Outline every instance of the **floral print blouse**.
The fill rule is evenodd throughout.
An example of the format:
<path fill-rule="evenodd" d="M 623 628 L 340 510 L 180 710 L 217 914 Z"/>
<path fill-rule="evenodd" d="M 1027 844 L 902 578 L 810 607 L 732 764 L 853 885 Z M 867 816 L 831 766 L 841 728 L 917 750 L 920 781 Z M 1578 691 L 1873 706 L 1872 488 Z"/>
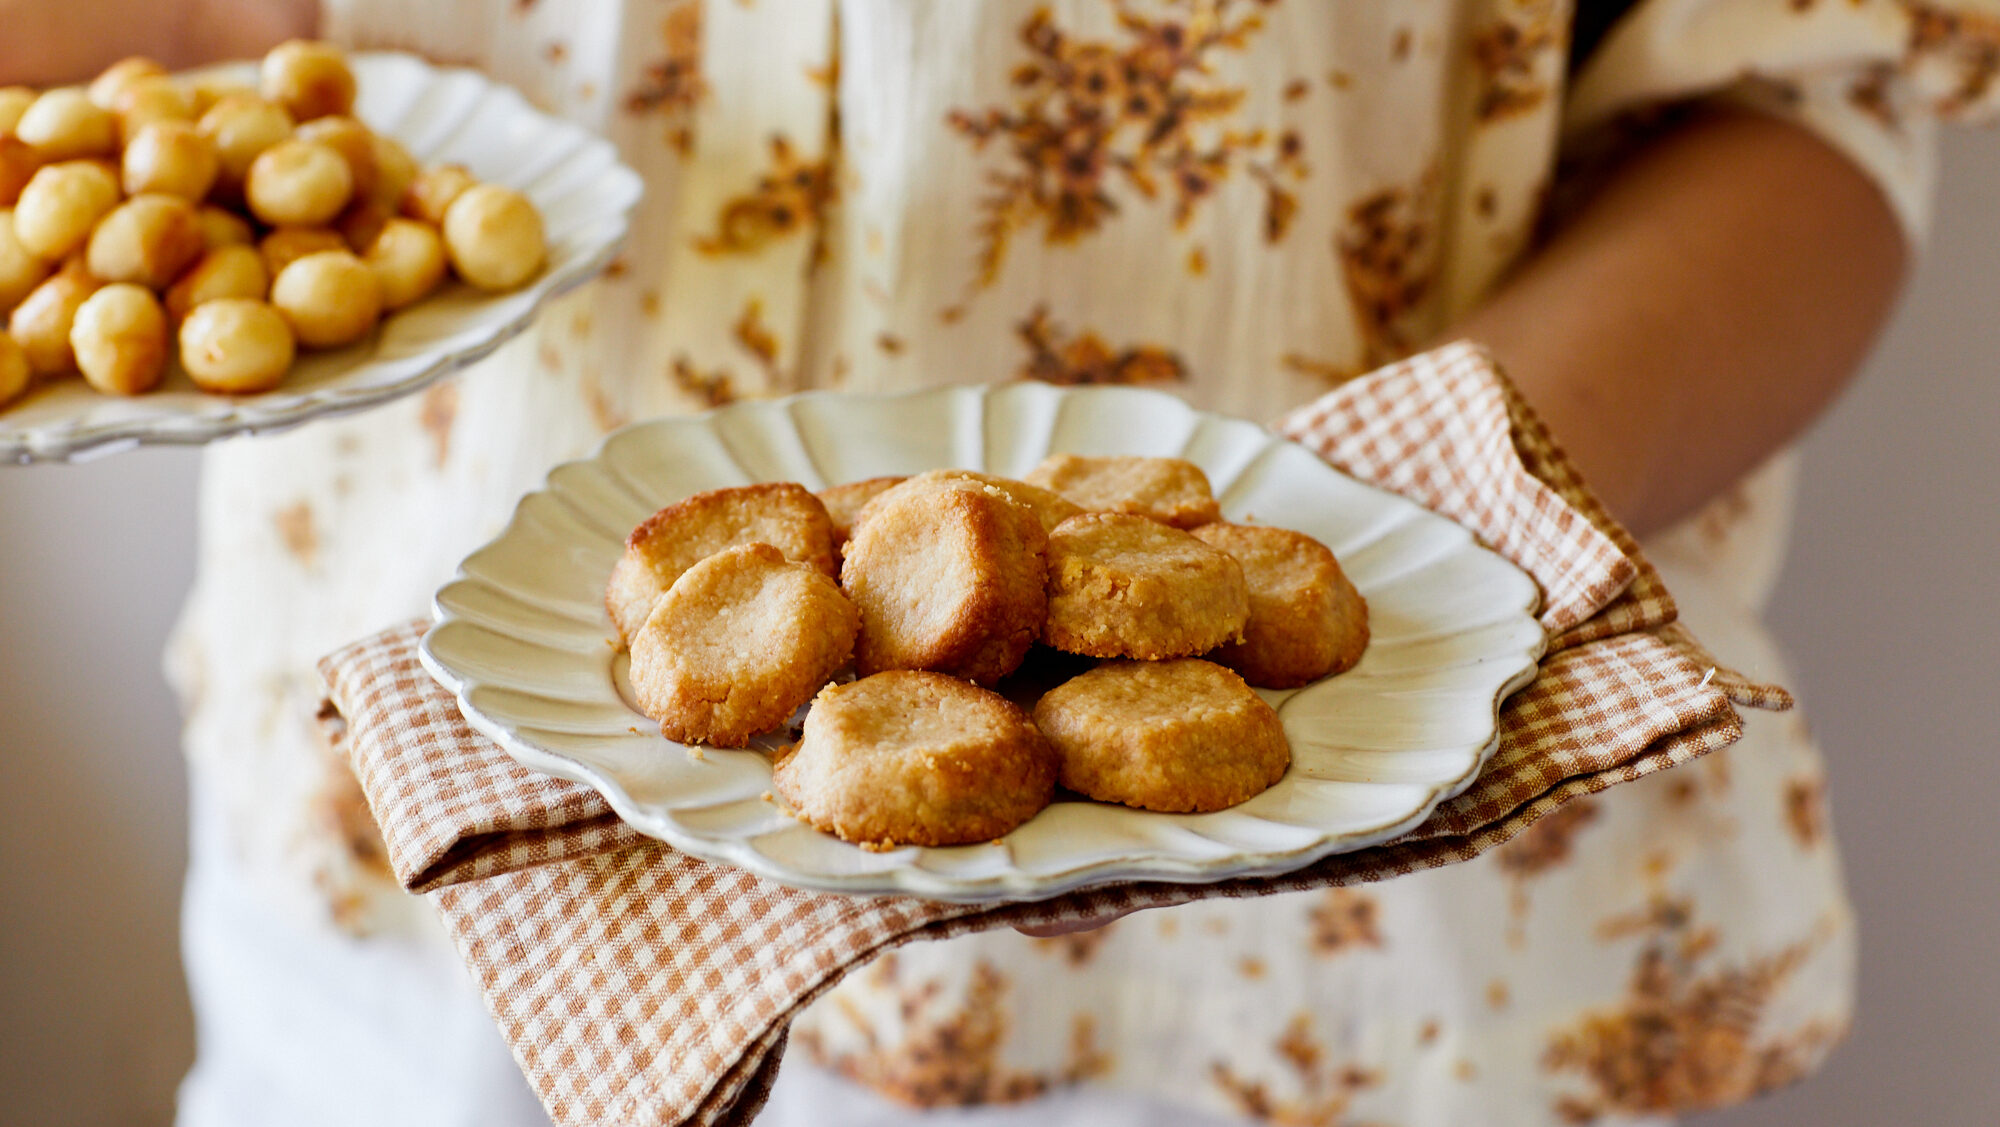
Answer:
<path fill-rule="evenodd" d="M 195 771 L 266 893 L 331 928 L 393 937 L 421 922 L 390 880 L 357 786 L 315 722 L 318 655 L 426 608 L 430 594 L 547 471 L 631 419 L 814 387 L 868 391 L 1015 379 L 1159 386 L 1215 410 L 1263 420 L 1438 337 L 1528 248 L 1563 168 L 1690 98 L 1738 99 L 1816 129 L 1873 174 L 1911 232 L 1922 232 L 1934 122 L 1991 112 L 2000 62 L 2000 18 L 1920 0 L 1645 0 L 1618 20 L 1580 71 L 1568 64 L 1573 11 L 1561 0 L 492 0 L 331 0 L 326 26 L 333 39 L 486 68 L 543 107 L 609 135 L 648 184 L 627 249 L 602 281 L 557 304 L 531 332 L 461 378 L 367 414 L 212 448 L 201 495 L 201 569 L 171 655 Z M 1228 1116 L 1303 1124 L 1581 1123 L 1726 1104 L 1807 1074 L 1850 1022 L 1853 932 L 1830 835 L 1821 764 L 1797 716 L 1757 717 L 1735 749 L 1572 805 L 1477 861 L 1380 885 L 1152 912 L 1060 940 L 990 934 L 896 951 L 838 986 L 795 1026 L 792 1054 L 915 1105 L 1020 1101 L 1069 1085 L 1144 1096 Z M 1783 462 L 1650 547 L 1703 640 L 1738 666 L 1781 678 L 1753 611 L 1777 565 L 1788 463 Z"/>

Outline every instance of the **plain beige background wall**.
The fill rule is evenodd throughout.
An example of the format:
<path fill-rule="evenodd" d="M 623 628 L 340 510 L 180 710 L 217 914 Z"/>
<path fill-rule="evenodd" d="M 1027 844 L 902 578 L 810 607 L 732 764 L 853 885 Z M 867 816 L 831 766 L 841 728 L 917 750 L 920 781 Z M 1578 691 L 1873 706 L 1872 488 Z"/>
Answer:
<path fill-rule="evenodd" d="M 1796 660 L 1798 685 L 1830 756 L 1835 823 L 1846 850 L 1863 930 L 1862 1014 L 1855 1035 L 1819 1079 L 1756 1105 L 1705 1120 L 1720 1127 L 1878 1127 L 1881 1123 L 1974 1124 L 2000 1123 L 2000 977 L 1993 940 L 2000 932 L 2000 853 L 1989 824 L 2000 807 L 2000 705 L 1994 639 L 2000 632 L 2000 523 L 1994 512 L 2000 455 L 2000 132 L 1951 138 L 1936 236 L 1896 324 L 1857 386 L 1811 438 L 1799 532 L 1774 620 Z M 118 1127 L 169 1122 L 174 1082 L 192 1054 L 189 1012 L 178 972 L 175 916 L 184 846 L 184 780 L 174 741 L 174 708 L 157 671 L 161 643 L 192 570 L 193 454 L 148 449 L 80 467 L 0 468 L 0 841 L 0 1121 L 25 1127 Z"/>

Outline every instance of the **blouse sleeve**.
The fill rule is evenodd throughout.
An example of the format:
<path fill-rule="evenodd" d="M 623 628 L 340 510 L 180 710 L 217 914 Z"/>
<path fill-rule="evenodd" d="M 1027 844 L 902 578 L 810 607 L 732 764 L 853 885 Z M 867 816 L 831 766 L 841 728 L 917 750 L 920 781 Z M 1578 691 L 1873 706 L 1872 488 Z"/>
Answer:
<path fill-rule="evenodd" d="M 1719 98 L 1793 120 L 1838 147 L 1878 183 L 1914 246 L 1921 245 L 1929 220 L 1937 122 L 1989 122 L 2000 114 L 2000 4 L 1973 0 L 1644 0 L 1617 22 L 1574 78 L 1565 114 L 1564 135 L 1572 142 L 1667 103 Z"/>

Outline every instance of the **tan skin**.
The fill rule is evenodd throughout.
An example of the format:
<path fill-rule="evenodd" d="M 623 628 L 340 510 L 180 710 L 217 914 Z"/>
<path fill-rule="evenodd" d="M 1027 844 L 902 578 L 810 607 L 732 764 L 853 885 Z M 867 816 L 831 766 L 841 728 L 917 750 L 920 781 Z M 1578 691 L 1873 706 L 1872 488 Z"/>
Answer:
<path fill-rule="evenodd" d="M 1615 515 L 1642 536 L 1693 512 L 1796 437 L 1829 405 L 1865 357 L 1894 305 L 1908 262 L 1897 219 L 1871 180 L 1829 144 L 1801 128 L 1754 112 L 1720 110 L 1695 116 L 1636 152 L 1561 229 L 1485 302 L 1440 339 L 1471 338 L 1489 347 Z M 312 32 L 315 5 L 301 0 L 199 0 L 173 5 L 150 0 L 0 0 L 0 82 L 48 83 L 83 78 L 122 56 L 144 53 L 174 67 L 214 58 L 253 57 L 283 38 Z M 1103 926 L 1114 918 L 1023 932 L 1044 937 Z"/>
<path fill-rule="evenodd" d="M 1659 530 L 1693 512 L 1796 437 L 1831 403 L 1866 356 L 1896 302 L 1908 257 L 1901 228 L 1873 182 L 1826 142 L 1794 125 L 1750 111 L 1723 111 L 1697 118 L 1638 152 L 1544 248 L 1450 334 L 1488 345 L 1612 511 L 1638 535 Z"/>

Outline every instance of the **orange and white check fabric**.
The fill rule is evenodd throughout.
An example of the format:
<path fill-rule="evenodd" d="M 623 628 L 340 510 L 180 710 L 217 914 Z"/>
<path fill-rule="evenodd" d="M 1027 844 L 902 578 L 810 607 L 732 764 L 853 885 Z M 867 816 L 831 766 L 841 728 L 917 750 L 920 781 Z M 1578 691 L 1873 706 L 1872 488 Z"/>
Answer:
<path fill-rule="evenodd" d="M 322 661 L 333 704 L 348 722 L 347 745 L 401 881 L 432 896 L 517 1059 L 558 1124 L 731 1124 L 747 1122 L 770 1087 L 791 1017 L 845 973 L 891 946 L 997 927 L 1075 921 L 1129 909 L 1374 881 L 1468 859 L 1506 840 L 1565 801 L 1675 765 L 1732 742 L 1742 730 L 1734 707 L 1787 708 L 1786 692 L 1724 671 L 1674 620 L 1674 603 L 1631 539 L 1594 500 L 1536 419 L 1481 351 L 1464 343 L 1420 355 L 1352 382 L 1281 421 L 1278 429 L 1349 473 L 1458 519 L 1540 582 L 1550 647 L 1535 681 L 1505 702 L 1497 754 L 1473 786 L 1405 837 L 1371 849 L 1329 857 L 1292 874 L 1200 884 L 1126 883 L 1031 903 L 982 906 L 800 892 L 682 854 L 626 828 L 591 789 L 530 772 L 467 726 L 452 699 L 418 665 L 419 622 L 362 640 Z"/>

